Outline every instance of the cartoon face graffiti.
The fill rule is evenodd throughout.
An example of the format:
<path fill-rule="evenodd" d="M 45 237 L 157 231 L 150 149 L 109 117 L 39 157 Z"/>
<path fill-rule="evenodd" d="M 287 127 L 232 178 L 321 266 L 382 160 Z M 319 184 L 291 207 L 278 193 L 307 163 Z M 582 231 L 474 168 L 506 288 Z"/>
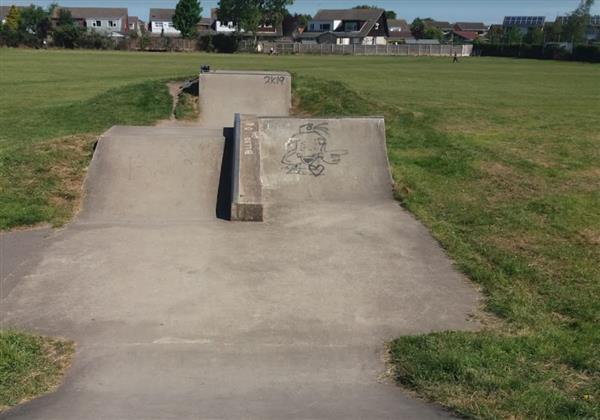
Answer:
<path fill-rule="evenodd" d="M 341 160 L 341 156 L 348 154 L 348 150 L 327 150 L 327 142 L 328 130 L 327 121 L 319 124 L 308 123 L 300 126 L 298 132 L 288 139 L 285 146 L 286 150 L 284 155 L 282 161 L 288 174 L 311 174 L 314 176 L 319 176 L 323 174 L 325 170 L 325 164 L 338 164 Z"/>

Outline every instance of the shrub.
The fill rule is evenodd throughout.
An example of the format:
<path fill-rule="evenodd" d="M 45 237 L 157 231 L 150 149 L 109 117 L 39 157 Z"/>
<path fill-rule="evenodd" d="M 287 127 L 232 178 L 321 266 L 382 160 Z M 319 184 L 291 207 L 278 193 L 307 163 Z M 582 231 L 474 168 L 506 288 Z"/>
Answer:
<path fill-rule="evenodd" d="M 199 38 L 199 45 L 201 50 L 210 52 L 227 53 L 232 53 L 237 52 L 239 47 L 240 39 L 239 35 L 233 34 L 218 34 L 216 35 L 204 35 Z"/>

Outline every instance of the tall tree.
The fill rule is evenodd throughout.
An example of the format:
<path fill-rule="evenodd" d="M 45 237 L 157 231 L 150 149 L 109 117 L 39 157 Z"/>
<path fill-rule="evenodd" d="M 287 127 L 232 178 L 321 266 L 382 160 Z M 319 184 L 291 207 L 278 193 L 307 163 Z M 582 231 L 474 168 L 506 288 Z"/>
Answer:
<path fill-rule="evenodd" d="M 521 44 L 523 37 L 523 35 L 521 31 L 518 27 L 514 26 L 511 26 L 506 33 L 507 43 L 510 45 L 514 45 Z"/>
<path fill-rule="evenodd" d="M 19 28 L 20 18 L 20 13 L 18 8 L 14 5 L 12 5 L 9 9 L 8 13 L 7 13 L 5 25 L 10 29 L 14 31 L 15 31 Z"/>
<path fill-rule="evenodd" d="M 74 26 L 74 21 L 71 14 L 70 10 L 63 8 L 59 8 L 57 23 L 57 26 Z"/>
<path fill-rule="evenodd" d="M 590 13 L 592 7 L 594 3 L 594 0 L 581 0 L 579 6 L 569 15 L 563 31 L 565 37 L 565 41 L 570 41 L 576 43 L 580 43 L 586 41 L 586 30 L 591 18 Z"/>
<path fill-rule="evenodd" d="M 534 45 L 542 45 L 544 42 L 544 32 L 541 28 L 537 27 L 531 27 L 526 34 L 523 39 L 523 42 L 527 44 Z"/>
<path fill-rule="evenodd" d="M 264 23 L 272 24 L 276 27 L 281 24 L 287 11 L 286 6 L 293 4 L 293 0 L 220 0 L 218 7 L 218 15 L 220 20 L 225 21 L 232 21 L 240 29 L 256 35 L 259 26 Z"/>
<path fill-rule="evenodd" d="M 413 21 L 410 27 L 411 32 L 413 36 L 417 39 L 422 39 L 424 35 L 425 31 L 425 25 L 423 20 L 417 17 Z"/>
<path fill-rule="evenodd" d="M 425 30 L 423 34 L 423 38 L 426 39 L 436 39 L 440 41 L 442 40 L 443 36 L 443 32 L 438 28 L 434 27 L 430 27 Z"/>
<path fill-rule="evenodd" d="M 176 6 L 175 13 L 173 17 L 173 22 L 176 29 L 180 31 L 183 38 L 192 38 L 196 33 L 197 29 L 197 25 L 201 18 L 202 8 L 199 1 L 195 0 L 179 0 Z"/>

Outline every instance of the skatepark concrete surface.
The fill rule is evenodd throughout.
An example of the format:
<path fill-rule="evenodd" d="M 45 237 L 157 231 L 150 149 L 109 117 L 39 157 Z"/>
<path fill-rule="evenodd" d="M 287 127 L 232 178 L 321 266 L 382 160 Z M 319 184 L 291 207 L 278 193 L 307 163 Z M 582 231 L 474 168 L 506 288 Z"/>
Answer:
<path fill-rule="evenodd" d="M 385 342 L 400 335 L 479 327 L 469 317 L 478 307 L 478 293 L 454 267 L 426 229 L 393 200 L 385 150 L 384 123 L 380 118 L 325 120 L 258 118 L 259 134 L 253 137 L 260 149 L 260 175 L 265 217 L 262 223 L 234 222 L 218 217 L 224 197 L 231 197 L 231 138 L 227 130 L 186 127 L 112 127 L 99 141 L 88 174 L 82 211 L 68 227 L 53 232 L 32 262 L 2 298 L 0 312 L 3 325 L 76 340 L 76 356 L 63 384 L 57 391 L 3 413 L 0 418 L 73 420 L 98 419 L 430 419 L 450 416 L 440 408 L 412 398 L 385 376 Z"/>

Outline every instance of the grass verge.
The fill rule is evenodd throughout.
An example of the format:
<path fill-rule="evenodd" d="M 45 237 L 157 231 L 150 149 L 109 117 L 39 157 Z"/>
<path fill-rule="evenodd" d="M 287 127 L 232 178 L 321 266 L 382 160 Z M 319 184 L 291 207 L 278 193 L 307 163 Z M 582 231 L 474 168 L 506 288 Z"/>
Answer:
<path fill-rule="evenodd" d="M 595 156 L 595 145 L 583 139 L 569 144 L 581 156 L 571 167 L 553 168 L 553 161 L 536 164 L 521 158 L 508 159 L 484 143 L 442 129 L 438 115 L 430 113 L 416 113 L 362 97 L 342 83 L 295 77 L 296 109 L 312 116 L 384 115 L 386 119 L 388 152 L 395 182 L 397 198 L 427 226 L 465 273 L 482 286 L 487 298 L 487 309 L 505 322 L 491 322 L 480 332 L 448 332 L 398 338 L 389 345 L 397 382 L 427 398 L 440 403 L 465 416 L 480 418 L 600 418 L 600 255 L 598 236 L 600 232 L 600 189 L 598 185 L 598 162 L 583 156 Z"/>
<path fill-rule="evenodd" d="M 198 107 L 198 101 L 197 97 L 184 92 L 179 94 L 176 106 L 175 105 L 174 115 L 177 120 L 184 121 L 193 121 L 198 119 L 199 112 Z"/>
<path fill-rule="evenodd" d="M 46 112 L 23 115 L 18 123 L 7 126 L 3 135 L 10 139 L 10 143 L 0 143 L 0 230 L 43 223 L 49 223 L 55 226 L 61 225 L 71 217 L 79 202 L 82 182 L 92 154 L 92 145 L 96 136 L 113 125 L 147 125 L 170 115 L 172 100 L 163 81 L 153 81 L 112 89 L 89 100 L 48 108 Z"/>
<path fill-rule="evenodd" d="M 74 348 L 73 343 L 44 337 L 9 331 L 0 331 L 0 412 L 9 407 L 28 400 L 38 395 L 48 392 L 58 385 L 65 371 L 69 367 Z"/>

